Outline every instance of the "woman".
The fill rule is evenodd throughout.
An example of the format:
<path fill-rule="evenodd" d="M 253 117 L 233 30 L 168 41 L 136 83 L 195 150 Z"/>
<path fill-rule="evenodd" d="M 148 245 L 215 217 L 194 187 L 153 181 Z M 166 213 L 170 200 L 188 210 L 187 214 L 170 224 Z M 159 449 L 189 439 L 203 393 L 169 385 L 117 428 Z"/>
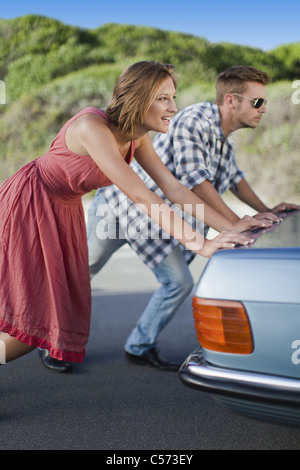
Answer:
<path fill-rule="evenodd" d="M 116 85 L 111 102 L 105 112 L 94 108 L 87 108 L 74 116 L 64 125 L 46 154 L 23 167 L 0 188 L 0 209 L 1 215 L 0 238 L 2 246 L 0 254 L 0 341 L 5 345 L 6 363 L 38 347 L 48 349 L 52 357 L 59 360 L 78 362 L 83 360 L 89 333 L 91 305 L 91 296 L 85 223 L 81 200 L 82 195 L 94 189 L 114 183 L 136 204 L 140 205 L 153 219 L 188 248 L 208 258 L 218 248 L 229 248 L 238 243 L 246 244 L 250 241 L 243 235 L 233 232 L 222 233 L 211 241 L 205 240 L 179 217 L 156 195 L 149 190 L 128 165 L 134 156 L 173 203 L 191 204 L 193 215 L 200 200 L 176 180 L 166 168 L 153 150 L 148 131 L 167 132 L 171 118 L 176 111 L 175 101 L 176 85 L 172 72 L 174 67 L 155 62 L 144 61 L 133 65 L 122 74 Z M 206 206 L 206 223 L 224 229 L 227 223 L 222 217 Z"/>

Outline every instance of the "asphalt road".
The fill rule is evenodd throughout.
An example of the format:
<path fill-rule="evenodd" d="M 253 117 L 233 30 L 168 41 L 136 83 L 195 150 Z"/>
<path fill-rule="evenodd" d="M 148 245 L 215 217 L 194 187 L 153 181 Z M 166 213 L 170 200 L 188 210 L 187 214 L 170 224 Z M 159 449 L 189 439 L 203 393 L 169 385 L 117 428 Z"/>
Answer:
<path fill-rule="evenodd" d="M 90 339 L 84 364 L 75 365 L 73 373 L 59 374 L 47 370 L 41 364 L 36 351 L 14 362 L 0 368 L 0 450 L 99 450 L 112 451 L 139 450 L 172 451 L 221 450 L 293 450 L 300 449 L 300 430 L 260 422 L 235 415 L 219 407 L 208 394 L 188 388 L 182 384 L 176 373 L 161 372 L 151 368 L 130 364 L 124 359 L 123 346 L 126 338 L 155 287 L 156 282 L 136 258 L 125 249 L 115 256 L 93 281 L 93 311 Z M 182 306 L 173 320 L 161 335 L 159 345 L 162 355 L 174 360 L 184 360 L 197 344 L 191 313 L 191 296 Z M 195 269 L 200 269 L 196 262 Z"/>
<path fill-rule="evenodd" d="M 0 368 L 0 450 L 102 450 L 116 456 L 122 451 L 143 450 L 180 452 L 184 454 L 204 450 L 300 450 L 300 430 L 257 421 L 238 416 L 218 406 L 209 394 L 190 389 L 182 384 L 177 373 L 163 372 L 148 367 L 138 366 L 127 362 L 124 356 L 123 347 L 127 337 L 158 283 L 153 275 L 140 261 L 130 248 L 125 246 L 116 253 L 92 282 L 92 292 L 93 296 L 91 333 L 84 362 L 74 366 L 73 373 L 59 374 L 48 370 L 43 367 L 36 351 Z M 160 336 L 159 345 L 162 356 L 182 362 L 197 345 L 192 316 L 190 296 L 181 307 L 176 316 Z M 206 262 L 199 257 L 191 264 L 191 270 L 196 282 Z"/>

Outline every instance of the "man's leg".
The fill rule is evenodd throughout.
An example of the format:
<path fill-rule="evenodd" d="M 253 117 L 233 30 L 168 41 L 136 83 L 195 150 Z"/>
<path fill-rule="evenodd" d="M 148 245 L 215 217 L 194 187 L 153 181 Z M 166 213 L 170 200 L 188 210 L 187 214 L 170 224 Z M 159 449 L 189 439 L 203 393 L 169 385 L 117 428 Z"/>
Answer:
<path fill-rule="evenodd" d="M 163 260 L 153 271 L 161 286 L 153 295 L 126 342 L 125 349 L 128 358 L 134 360 L 136 356 L 145 358 L 145 355 L 151 354 L 149 361 L 152 362 L 153 351 L 157 354 L 156 348 L 158 335 L 162 330 L 170 321 L 182 303 L 192 290 L 193 286 L 193 280 L 183 254 L 178 246 L 174 251 Z"/>
<path fill-rule="evenodd" d="M 88 214 L 87 233 L 89 256 L 89 262 L 90 276 L 91 278 L 100 271 L 115 251 L 116 251 L 127 242 L 120 231 L 118 219 L 116 218 L 113 210 L 103 199 L 100 192 L 98 192 L 91 205 Z"/>

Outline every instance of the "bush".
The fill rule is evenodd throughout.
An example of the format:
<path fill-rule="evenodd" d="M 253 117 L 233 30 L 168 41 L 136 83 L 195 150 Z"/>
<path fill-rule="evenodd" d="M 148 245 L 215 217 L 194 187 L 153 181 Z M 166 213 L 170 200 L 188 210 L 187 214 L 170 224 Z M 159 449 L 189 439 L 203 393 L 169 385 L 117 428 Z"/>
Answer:
<path fill-rule="evenodd" d="M 268 86 L 269 111 L 256 131 L 242 130 L 234 133 L 238 158 L 250 181 L 259 193 L 266 193 L 268 198 L 279 192 L 286 199 L 291 195 L 299 199 L 300 181 L 296 168 L 299 164 L 300 105 L 291 104 L 292 90 L 290 81 L 299 76 L 300 43 L 281 46 L 269 52 L 249 47 L 224 43 L 214 44 L 200 37 L 152 28 L 127 25 L 110 24 L 91 30 L 66 25 L 53 19 L 35 15 L 28 15 L 12 20 L 0 20 L 0 80 L 5 82 L 7 105 L 0 105 L 0 157 L 1 161 L 0 182 L 4 181 L 22 165 L 47 151 L 60 128 L 71 116 L 87 106 L 105 107 L 109 100 L 117 77 L 128 65 L 140 60 L 158 60 L 174 64 L 178 83 L 177 105 L 179 109 L 196 102 L 215 100 L 215 80 L 218 73 L 233 65 L 251 64 L 270 73 L 274 83 Z"/>
<path fill-rule="evenodd" d="M 23 93 L 20 99 L 12 104 L 0 117 L 0 132 L 2 137 L 0 141 L 0 152 L 1 168 L 0 177 L 1 183 L 23 165 L 29 161 L 45 153 L 61 127 L 67 120 L 82 109 L 88 106 L 94 106 L 100 108 L 105 108 L 111 97 L 113 84 L 124 68 L 121 64 L 110 66 L 104 65 L 99 67 L 94 66 L 52 81 L 51 83 L 39 88 L 35 93 Z"/>
<path fill-rule="evenodd" d="M 271 204 L 276 204 L 279 199 L 292 199 L 300 203 L 300 179 L 299 164 L 300 142 L 299 138 L 300 132 L 300 105 L 293 104 L 291 99 L 293 90 L 290 82 L 281 82 L 267 86 L 268 96 L 267 112 L 258 128 L 252 131 L 248 129 L 238 131 L 234 133 L 238 162 L 245 171 L 247 178 L 253 187 L 257 188 L 257 192 L 264 194 L 264 198 Z"/>
<path fill-rule="evenodd" d="M 271 52 L 272 55 L 277 58 L 278 61 L 284 64 L 284 68 L 281 72 L 280 78 L 286 78 L 292 80 L 300 78 L 300 42 L 295 43 L 283 45 L 278 47 Z"/>

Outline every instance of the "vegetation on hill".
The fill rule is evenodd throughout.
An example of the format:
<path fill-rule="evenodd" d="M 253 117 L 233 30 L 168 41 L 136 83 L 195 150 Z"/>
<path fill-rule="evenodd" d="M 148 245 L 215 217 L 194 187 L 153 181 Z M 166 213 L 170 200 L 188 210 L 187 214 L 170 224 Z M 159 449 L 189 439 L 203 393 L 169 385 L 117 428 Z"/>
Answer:
<path fill-rule="evenodd" d="M 83 29 L 67 25 L 49 18 L 33 15 L 29 15 L 11 20 L 0 20 L 0 80 L 5 83 L 6 104 L 0 104 L 0 184 L 22 165 L 45 152 L 62 124 L 75 113 L 86 106 L 106 107 L 117 77 L 128 65 L 139 60 L 158 60 L 175 65 L 179 84 L 177 105 L 179 109 L 193 102 L 214 99 L 214 81 L 219 72 L 230 66 L 250 64 L 270 73 L 274 82 L 268 87 L 269 101 L 267 115 L 256 131 L 244 130 L 235 133 L 238 161 L 258 191 L 264 193 L 269 199 L 273 194 L 299 201 L 300 186 L 299 165 L 299 128 L 300 106 L 292 103 L 292 81 L 299 77 L 300 67 L 300 43 L 281 46 L 269 52 L 249 47 L 225 43 L 214 44 L 200 37 L 145 27 L 126 25 L 108 24 L 95 29 Z"/>

